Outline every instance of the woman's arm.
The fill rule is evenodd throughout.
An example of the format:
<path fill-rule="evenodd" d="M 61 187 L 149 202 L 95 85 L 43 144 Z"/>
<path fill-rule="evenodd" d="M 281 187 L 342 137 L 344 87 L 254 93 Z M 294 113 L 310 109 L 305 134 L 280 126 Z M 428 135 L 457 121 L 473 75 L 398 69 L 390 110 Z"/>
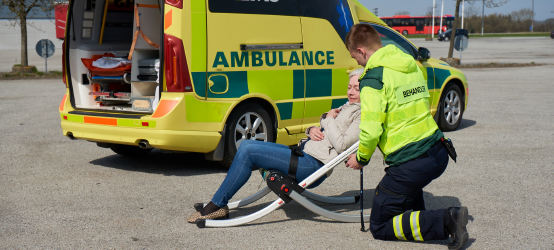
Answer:
<path fill-rule="evenodd" d="M 342 134 L 337 123 L 337 120 L 333 119 L 324 119 L 321 123 L 325 128 L 327 132 L 326 135 L 328 139 L 335 149 L 339 154 L 347 149 L 357 141 L 359 140 L 360 128 L 359 129 L 361 112 L 357 111 L 359 112 L 354 113 L 355 117 L 349 125 L 346 131 Z"/>

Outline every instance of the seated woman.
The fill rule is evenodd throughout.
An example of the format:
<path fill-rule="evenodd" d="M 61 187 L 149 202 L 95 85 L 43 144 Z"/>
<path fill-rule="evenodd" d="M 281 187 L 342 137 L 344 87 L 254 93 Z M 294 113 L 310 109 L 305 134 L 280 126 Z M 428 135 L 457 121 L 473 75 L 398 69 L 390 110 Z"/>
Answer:
<path fill-rule="evenodd" d="M 303 140 L 300 148 L 303 148 L 304 156 L 299 156 L 297 165 L 296 178 L 298 182 L 306 178 L 359 140 L 361 110 L 360 112 L 359 85 L 358 78 L 363 73 L 363 69 L 359 69 L 350 73 L 347 96 L 349 101 L 338 109 L 333 109 L 322 115 L 320 120 L 321 128 L 314 126 L 307 129 L 306 134 L 310 139 Z M 241 143 L 225 179 L 209 203 L 200 211 L 190 216 L 187 221 L 194 224 L 198 219 L 215 219 L 225 217 L 230 213 L 227 204 L 233 196 L 248 180 L 253 170 L 257 167 L 267 170 L 277 170 L 283 173 L 288 173 L 291 151 L 288 146 L 269 142 L 246 140 Z M 312 188 L 320 184 L 327 177 L 324 176 L 310 186 Z"/>

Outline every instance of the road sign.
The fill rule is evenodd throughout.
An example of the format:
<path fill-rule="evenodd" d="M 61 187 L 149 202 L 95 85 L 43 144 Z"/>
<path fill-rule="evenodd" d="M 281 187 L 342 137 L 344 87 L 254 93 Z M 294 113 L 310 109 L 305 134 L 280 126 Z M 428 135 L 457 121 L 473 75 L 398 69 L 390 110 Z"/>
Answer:
<path fill-rule="evenodd" d="M 55 50 L 55 46 L 52 41 L 51 41 L 47 39 L 43 39 L 39 41 L 38 41 L 36 45 L 36 50 L 39 56 L 46 58 L 50 57 L 54 54 Z"/>
<path fill-rule="evenodd" d="M 463 51 L 467 49 L 468 45 L 468 37 L 467 37 L 464 35 L 457 35 L 455 38 L 454 44 L 454 48 L 458 51 Z"/>
<path fill-rule="evenodd" d="M 47 39 L 43 39 L 39 41 L 38 41 L 36 45 L 36 50 L 39 56 L 45 58 L 45 72 L 48 72 L 47 67 L 47 58 L 52 56 L 54 54 L 55 50 L 55 46 L 52 41 L 51 41 Z"/>
<path fill-rule="evenodd" d="M 455 37 L 454 44 L 454 48 L 458 51 L 460 51 L 460 65 L 462 62 L 462 51 L 464 51 L 467 49 L 468 45 L 468 37 L 467 37 L 464 35 L 458 35 Z"/>

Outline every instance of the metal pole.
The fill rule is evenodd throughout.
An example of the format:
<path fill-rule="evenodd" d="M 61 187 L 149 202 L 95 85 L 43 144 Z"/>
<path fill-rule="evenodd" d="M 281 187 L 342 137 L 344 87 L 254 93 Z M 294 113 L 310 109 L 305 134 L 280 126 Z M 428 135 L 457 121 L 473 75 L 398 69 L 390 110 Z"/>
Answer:
<path fill-rule="evenodd" d="M 48 48 L 48 44 L 43 39 L 42 43 L 43 47 L 43 53 L 45 60 L 45 73 L 48 73 L 47 66 L 47 62 Z"/>
<path fill-rule="evenodd" d="M 435 19 L 435 0 L 433 0 L 433 5 L 432 20 L 432 31 L 431 29 L 432 36 L 430 37 L 434 38 L 434 33 L 435 33 L 434 29 Z"/>
<path fill-rule="evenodd" d="M 361 168 L 360 171 L 360 207 L 361 225 L 361 231 L 364 232 L 365 232 L 365 227 L 363 215 L 363 168 Z"/>
<path fill-rule="evenodd" d="M 464 37 L 462 34 L 460 41 L 460 61 L 459 63 L 461 66 L 462 62 L 462 54 L 463 48 L 462 50 L 463 46 Z"/>
<path fill-rule="evenodd" d="M 482 13 L 482 30 L 481 34 L 483 37 L 484 33 L 484 8 L 485 0 L 483 0 Z"/>
<path fill-rule="evenodd" d="M 442 34 L 443 30 L 442 32 L 443 25 L 443 18 L 444 4 L 444 0 L 442 0 L 441 14 L 440 21 L 440 28 Z"/>
<path fill-rule="evenodd" d="M 531 3 L 531 13 L 532 11 L 531 20 L 531 32 L 533 32 L 533 29 L 536 27 L 533 27 L 535 23 L 535 0 L 533 0 Z"/>
<path fill-rule="evenodd" d="M 465 0 L 462 0 L 462 22 L 461 27 L 463 30 L 464 26 L 464 14 L 465 6 L 464 8 L 465 4 Z"/>

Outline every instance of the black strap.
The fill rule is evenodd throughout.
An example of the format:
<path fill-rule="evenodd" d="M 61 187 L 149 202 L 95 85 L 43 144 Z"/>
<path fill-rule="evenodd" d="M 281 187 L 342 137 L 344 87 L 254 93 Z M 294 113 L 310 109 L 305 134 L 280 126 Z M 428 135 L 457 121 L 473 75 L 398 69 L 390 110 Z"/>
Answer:
<path fill-rule="evenodd" d="M 298 157 L 300 156 L 304 156 L 304 154 L 300 148 L 296 146 L 291 148 L 291 154 L 289 166 L 288 175 L 291 179 L 296 180 L 296 176 L 298 161 Z"/>

